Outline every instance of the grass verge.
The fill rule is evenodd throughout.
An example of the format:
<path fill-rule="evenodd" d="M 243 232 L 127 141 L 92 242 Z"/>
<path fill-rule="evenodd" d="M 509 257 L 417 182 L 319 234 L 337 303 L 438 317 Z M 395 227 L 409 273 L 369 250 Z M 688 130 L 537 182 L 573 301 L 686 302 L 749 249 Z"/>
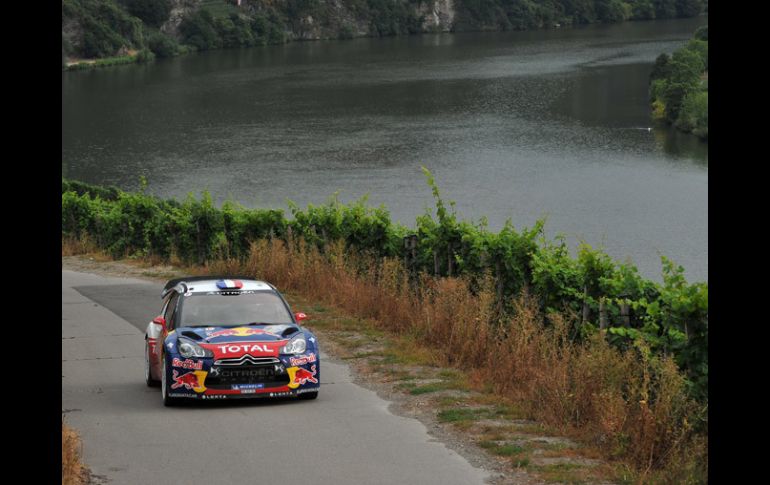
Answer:
<path fill-rule="evenodd" d="M 454 367 L 441 376 L 427 376 L 437 381 L 403 386 L 404 391 L 420 398 L 451 390 L 469 389 L 490 397 L 490 406 L 477 409 L 450 409 L 438 411 L 438 420 L 470 430 L 484 419 L 512 419 L 521 415 L 537 421 L 524 426 L 544 427 L 552 432 L 566 435 L 600 451 L 602 456 L 629 471 L 634 483 L 705 483 L 707 479 L 707 430 L 695 428 L 703 411 L 687 397 L 684 379 L 672 360 L 656 358 L 642 347 L 620 351 L 610 346 L 601 335 L 577 344 L 567 337 L 574 322 L 569 315 L 556 314 L 542 315 L 528 295 L 522 294 L 514 302 L 517 312 L 507 321 L 494 320 L 494 289 L 483 287 L 474 291 L 463 278 L 425 278 L 415 286 L 399 260 L 375 260 L 351 253 L 341 244 L 328 245 L 323 253 L 300 242 L 294 245 L 278 241 L 259 240 L 253 243 L 246 260 L 222 259 L 182 270 L 189 274 L 249 274 L 275 284 L 278 288 L 305 301 L 305 308 L 324 308 L 323 316 L 308 325 L 335 332 L 352 363 L 363 358 L 373 372 L 397 371 L 392 374 L 404 378 L 403 369 L 412 366 L 425 370 L 437 366 Z M 74 253 L 88 246 L 87 241 L 63 241 L 62 254 Z M 516 453 L 517 467 L 529 466 L 534 460 Z"/>

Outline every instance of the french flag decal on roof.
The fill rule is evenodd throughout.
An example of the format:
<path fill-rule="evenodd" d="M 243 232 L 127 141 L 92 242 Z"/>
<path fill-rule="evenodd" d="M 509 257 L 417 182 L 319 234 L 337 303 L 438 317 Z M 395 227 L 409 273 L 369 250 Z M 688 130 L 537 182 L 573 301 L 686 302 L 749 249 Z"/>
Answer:
<path fill-rule="evenodd" d="M 243 287 L 243 283 L 239 280 L 219 280 L 216 284 L 217 287 L 221 289 L 239 289 Z"/>

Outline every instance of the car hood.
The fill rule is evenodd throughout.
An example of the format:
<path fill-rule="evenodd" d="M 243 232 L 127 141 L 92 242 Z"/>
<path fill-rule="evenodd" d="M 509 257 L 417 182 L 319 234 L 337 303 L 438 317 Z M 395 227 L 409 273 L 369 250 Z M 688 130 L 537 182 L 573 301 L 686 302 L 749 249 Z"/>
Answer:
<path fill-rule="evenodd" d="M 259 358 L 279 358 L 280 350 L 291 338 L 302 333 L 298 325 L 283 325 L 246 326 L 240 327 L 180 327 L 177 331 L 179 336 L 188 338 L 212 353 L 215 360 L 226 359 L 242 359 L 248 356 Z"/>
<path fill-rule="evenodd" d="M 270 325 L 231 327 L 212 326 L 210 327 L 181 327 L 177 329 L 177 333 L 181 336 L 189 338 L 199 344 L 212 344 L 227 343 L 250 342 L 272 342 L 285 341 L 295 336 L 300 330 L 298 326 L 291 324 L 285 324 L 281 325 Z"/>

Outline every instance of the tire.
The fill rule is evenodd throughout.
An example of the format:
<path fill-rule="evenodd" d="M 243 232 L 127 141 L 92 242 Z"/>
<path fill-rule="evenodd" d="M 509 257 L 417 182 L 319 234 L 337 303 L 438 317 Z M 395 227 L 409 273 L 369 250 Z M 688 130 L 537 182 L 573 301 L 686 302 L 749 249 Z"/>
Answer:
<path fill-rule="evenodd" d="M 148 387 L 157 387 L 160 385 L 160 381 L 153 379 L 151 374 L 150 359 L 150 351 L 148 342 L 146 342 L 145 349 L 145 377 L 146 383 Z"/>
<path fill-rule="evenodd" d="M 164 406 L 168 407 L 175 406 L 178 401 L 174 398 L 170 397 L 168 394 L 168 387 L 166 367 L 165 356 L 162 356 L 162 362 L 161 385 L 161 390 L 162 398 Z"/>
<path fill-rule="evenodd" d="M 305 400 L 312 400 L 317 398 L 318 396 L 318 391 L 314 392 L 311 392 L 305 393 L 298 395 L 298 399 Z"/>

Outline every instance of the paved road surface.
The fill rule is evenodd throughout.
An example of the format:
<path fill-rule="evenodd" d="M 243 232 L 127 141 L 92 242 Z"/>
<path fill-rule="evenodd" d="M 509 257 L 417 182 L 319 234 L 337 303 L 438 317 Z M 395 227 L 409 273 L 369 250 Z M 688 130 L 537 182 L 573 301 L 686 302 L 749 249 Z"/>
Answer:
<path fill-rule="evenodd" d="M 143 381 L 143 336 L 146 323 L 159 312 L 161 286 L 135 279 L 106 277 L 62 270 L 62 407 L 68 422 L 80 432 L 84 442 L 84 458 L 94 474 L 113 484 L 268 484 L 481 484 L 488 473 L 471 466 L 464 458 L 432 439 L 419 421 L 393 415 L 387 411 L 388 402 L 351 382 L 348 366 L 331 362 L 322 352 L 322 389 L 317 401 L 264 401 L 202 402 L 176 408 L 163 408 L 158 388 L 148 388 Z"/>

